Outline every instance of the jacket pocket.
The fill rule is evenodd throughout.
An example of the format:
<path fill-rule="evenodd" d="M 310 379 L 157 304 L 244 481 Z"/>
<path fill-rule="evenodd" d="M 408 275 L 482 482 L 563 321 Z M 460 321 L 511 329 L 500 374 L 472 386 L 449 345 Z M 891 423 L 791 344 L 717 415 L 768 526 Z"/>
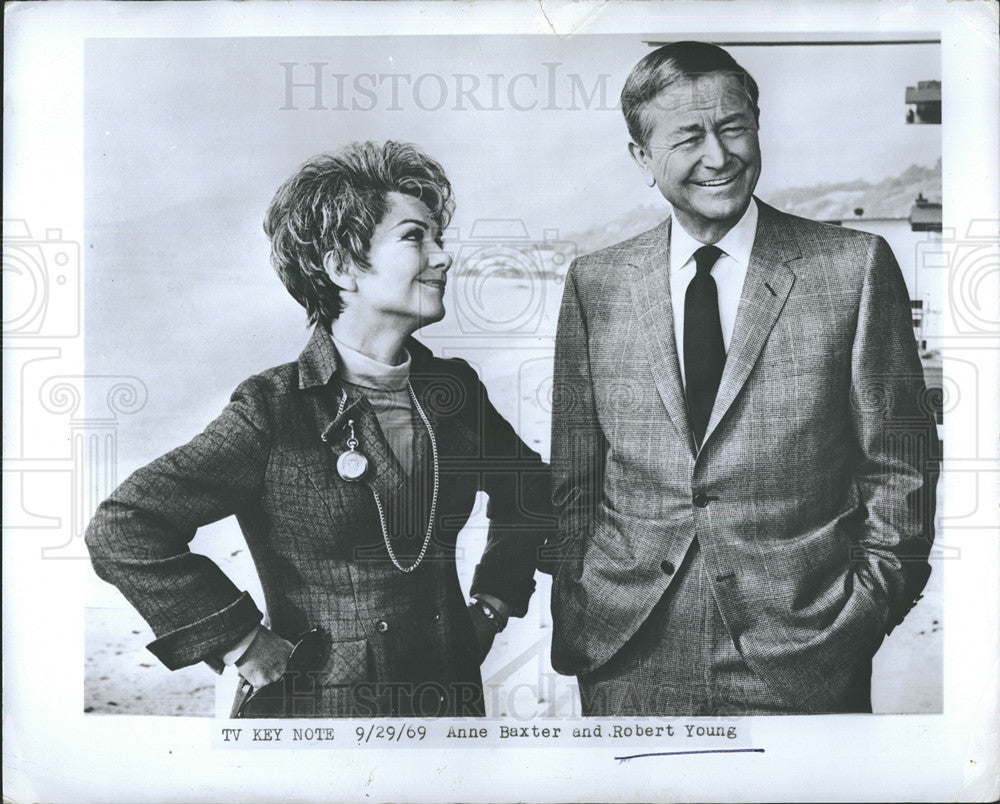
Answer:
<path fill-rule="evenodd" d="M 598 508 L 594 521 L 594 525 L 589 541 L 594 545 L 604 554 L 615 561 L 622 562 L 627 561 L 633 558 L 633 552 L 630 548 L 629 538 L 637 529 L 634 522 L 601 503 Z"/>
<path fill-rule="evenodd" d="M 371 676 L 370 668 L 371 664 L 367 639 L 345 641 L 335 641 L 330 644 L 328 660 L 324 669 L 325 673 L 321 683 L 327 686 L 337 686 L 348 685 L 370 680 Z"/>
<path fill-rule="evenodd" d="M 590 539 L 605 555 L 620 562 L 634 562 L 648 556 L 656 555 L 669 548 L 678 537 L 683 537 L 683 521 L 669 522 L 663 519 L 645 518 L 621 512 L 602 501 L 598 506 L 593 529 Z"/>

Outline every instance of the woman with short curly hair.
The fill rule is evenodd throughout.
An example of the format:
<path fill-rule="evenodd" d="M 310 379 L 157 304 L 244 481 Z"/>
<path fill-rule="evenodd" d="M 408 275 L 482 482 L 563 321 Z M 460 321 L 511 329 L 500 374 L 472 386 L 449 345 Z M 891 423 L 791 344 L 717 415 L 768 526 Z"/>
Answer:
<path fill-rule="evenodd" d="M 118 586 L 155 630 L 149 649 L 170 669 L 205 661 L 217 670 L 234 663 L 242 679 L 234 707 L 234 716 L 465 716 L 486 714 L 479 665 L 509 616 L 524 616 L 532 590 L 536 549 L 551 524 L 548 470 L 493 407 L 474 370 L 462 360 L 437 358 L 411 335 L 444 316 L 444 297 L 451 260 L 441 240 L 454 209 L 452 189 L 440 165 L 411 144 L 362 142 L 310 159 L 278 189 L 265 217 L 274 267 L 315 328 L 299 360 L 262 372 L 241 383 L 223 413 L 199 436 L 134 473 L 99 508 L 85 536 L 97 574 Z M 198 527 L 232 514 L 237 516 L 261 579 L 267 616 L 208 559 L 187 549 Z M 481 490 L 489 496 L 490 537 L 472 584 L 473 603 L 467 605 L 457 578 L 455 544 Z"/>
<path fill-rule="evenodd" d="M 327 266 L 354 265 L 367 270 L 371 236 L 388 209 L 389 193 L 400 193 L 419 199 L 426 207 L 439 232 L 447 228 L 454 210 L 452 188 L 440 165 L 410 144 L 389 141 L 380 146 L 370 142 L 357 143 L 338 152 L 320 154 L 310 159 L 279 188 L 268 210 L 264 226 L 272 247 L 272 263 L 292 296 L 306 309 L 310 322 L 328 328 L 342 310 L 339 290 L 328 274 Z"/>

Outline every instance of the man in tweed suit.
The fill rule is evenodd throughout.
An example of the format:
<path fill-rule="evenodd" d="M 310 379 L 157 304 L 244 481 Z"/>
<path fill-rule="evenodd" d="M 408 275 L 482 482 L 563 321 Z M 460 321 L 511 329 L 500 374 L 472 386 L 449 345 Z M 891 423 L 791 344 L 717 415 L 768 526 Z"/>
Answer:
<path fill-rule="evenodd" d="M 584 715 L 677 715 L 870 712 L 871 660 L 882 640 L 915 604 L 929 574 L 937 438 L 911 325 L 908 292 L 891 251 L 882 238 L 783 214 L 752 197 L 760 170 L 758 90 L 752 78 L 722 48 L 685 41 L 656 49 L 636 65 L 621 92 L 632 158 L 672 206 L 672 217 L 652 230 L 576 261 L 567 275 L 555 354 L 553 445 L 554 500 L 559 512 L 560 539 L 552 548 L 553 665 L 558 672 L 578 675 Z"/>

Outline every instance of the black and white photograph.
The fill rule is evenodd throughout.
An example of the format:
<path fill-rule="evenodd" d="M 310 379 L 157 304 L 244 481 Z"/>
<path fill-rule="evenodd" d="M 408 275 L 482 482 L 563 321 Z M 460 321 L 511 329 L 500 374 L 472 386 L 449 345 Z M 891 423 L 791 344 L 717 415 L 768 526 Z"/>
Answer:
<path fill-rule="evenodd" d="M 995 3 L 927 3 L 907 9 L 860 2 L 783 12 L 771 3 L 618 3 L 55 4 L 7 6 L 4 256 L 4 511 L 5 797 L 46 801 L 989 800 L 997 794 L 995 677 L 997 518 L 998 183 Z"/>

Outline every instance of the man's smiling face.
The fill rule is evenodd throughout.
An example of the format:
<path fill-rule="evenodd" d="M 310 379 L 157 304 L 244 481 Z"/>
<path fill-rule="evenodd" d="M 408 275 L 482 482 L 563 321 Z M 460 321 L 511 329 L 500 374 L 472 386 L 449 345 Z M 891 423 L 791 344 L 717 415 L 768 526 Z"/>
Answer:
<path fill-rule="evenodd" d="M 674 214 L 687 231 L 703 242 L 716 242 L 739 221 L 749 204 L 760 173 L 761 162 L 756 111 L 740 81 L 734 76 L 723 73 L 710 73 L 696 78 L 683 80 L 667 88 L 647 105 L 642 113 L 649 122 L 649 140 L 645 145 L 629 144 L 631 155 L 673 208 Z"/>

